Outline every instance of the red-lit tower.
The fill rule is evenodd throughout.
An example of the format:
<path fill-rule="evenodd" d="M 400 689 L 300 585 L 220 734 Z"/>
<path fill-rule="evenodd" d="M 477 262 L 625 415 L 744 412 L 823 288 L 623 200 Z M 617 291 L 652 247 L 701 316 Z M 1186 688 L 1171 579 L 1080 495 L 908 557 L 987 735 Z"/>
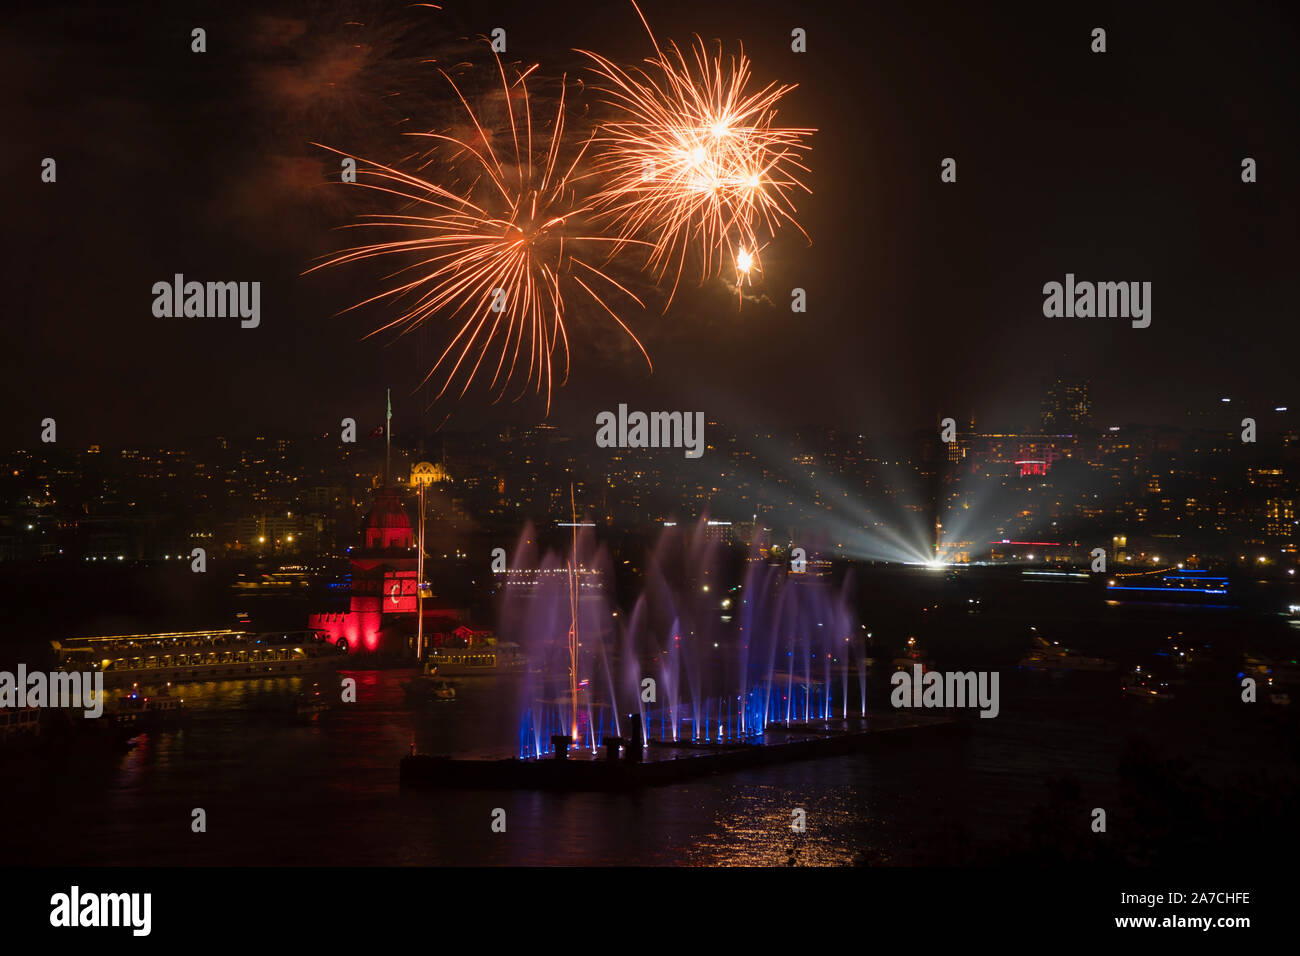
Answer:
<path fill-rule="evenodd" d="M 362 545 L 351 551 L 352 575 L 350 611 L 310 615 L 309 626 L 324 632 L 330 640 L 351 651 L 403 653 L 407 650 L 408 632 L 414 627 L 417 610 L 417 559 L 412 524 L 400 489 L 389 486 L 376 491 L 373 507 L 364 520 Z"/>

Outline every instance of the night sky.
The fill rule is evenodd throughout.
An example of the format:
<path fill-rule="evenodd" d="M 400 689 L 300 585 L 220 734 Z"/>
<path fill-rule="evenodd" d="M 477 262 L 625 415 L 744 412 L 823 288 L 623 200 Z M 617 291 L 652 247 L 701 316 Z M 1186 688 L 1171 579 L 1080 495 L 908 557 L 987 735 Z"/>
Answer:
<path fill-rule="evenodd" d="M 722 281 L 682 290 L 665 315 L 662 296 L 623 315 L 654 358 L 653 376 L 627 339 L 597 329 L 598 316 L 575 317 L 571 384 L 556 392 L 550 422 L 592 435 L 595 412 L 616 407 L 697 410 L 737 427 L 829 423 L 871 431 L 914 428 L 975 413 L 982 428 L 1035 427 L 1044 384 L 1057 373 L 1091 379 L 1099 422 L 1181 422 L 1227 395 L 1262 414 L 1287 403 L 1295 407 L 1297 221 L 1297 25 L 1290 5 L 1052 4 L 1050 9 L 869 3 L 841 15 L 829 3 L 648 1 L 642 6 L 659 38 L 743 43 L 758 82 L 798 83 L 780 108 L 783 125 L 815 128 L 800 219 L 813 245 L 788 228 L 776 237 L 742 308 Z M 349 3 L 39 4 L 8 11 L 0 29 L 6 134 L 0 158 L 6 212 L 3 443 L 32 448 L 44 416 L 57 418 L 60 442 L 151 445 L 208 433 L 335 431 L 346 414 L 368 427 L 382 420 L 384 386 L 392 385 L 398 426 L 410 428 L 424 399 L 414 391 L 446 333 L 361 339 L 385 313 L 334 314 L 376 291 L 374 270 L 344 268 L 301 276 L 315 258 L 348 244 L 336 228 L 356 211 L 326 178 L 338 165 L 310 142 L 390 157 L 402 129 L 437 127 L 450 108 L 445 85 L 424 59 L 490 61 L 468 38 L 506 27 L 508 61 L 539 62 L 542 75 L 581 74 L 580 47 L 633 63 L 652 50 L 630 3 L 446 2 L 440 12 L 375 1 Z M 262 282 L 262 326 L 245 331 L 235 319 L 155 319 L 151 286 L 180 272 L 193 279 Z M 1141 330 L 1120 319 L 1044 319 L 1042 285 L 1070 272 L 1084 280 L 1153 282 L 1153 324 Z M 428 411 L 428 427 L 542 420 L 540 400 L 488 407 L 482 392 Z M 807 289 L 809 312 L 790 314 L 790 288 Z M 791 28 L 808 30 L 808 53 L 790 52 Z M 940 160 L 957 159 L 958 183 L 940 183 Z M 1105 27 L 1109 52 L 1090 53 L 1090 31 Z M 57 184 L 39 181 L 44 156 L 58 160 Z M 207 29 L 207 53 L 190 53 L 192 27 Z M 1244 156 L 1258 161 L 1258 183 L 1240 181 Z M 358 29 L 363 21 L 367 53 L 349 57 Z M 401 107 L 383 94 L 402 86 Z"/>

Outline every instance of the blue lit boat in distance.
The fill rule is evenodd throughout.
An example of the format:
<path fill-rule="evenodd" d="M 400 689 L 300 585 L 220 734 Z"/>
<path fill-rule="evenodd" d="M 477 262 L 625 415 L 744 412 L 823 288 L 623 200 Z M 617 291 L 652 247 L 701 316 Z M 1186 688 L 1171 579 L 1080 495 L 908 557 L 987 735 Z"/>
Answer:
<path fill-rule="evenodd" d="M 1200 570 L 1180 570 L 1174 571 L 1125 574 L 1116 575 L 1107 581 L 1106 598 L 1111 601 L 1198 605 L 1208 607 L 1234 607 L 1229 580 L 1226 576 L 1212 575 Z"/>

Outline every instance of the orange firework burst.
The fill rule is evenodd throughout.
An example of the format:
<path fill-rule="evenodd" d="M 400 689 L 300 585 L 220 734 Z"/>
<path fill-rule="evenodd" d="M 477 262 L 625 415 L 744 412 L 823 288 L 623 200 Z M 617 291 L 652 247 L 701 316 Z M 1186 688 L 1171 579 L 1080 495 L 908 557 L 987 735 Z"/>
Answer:
<path fill-rule="evenodd" d="M 582 257 L 594 244 L 619 242 L 582 229 L 581 223 L 591 209 L 580 201 L 572 185 L 573 172 L 588 146 L 585 141 L 564 163 L 564 90 L 548 137 L 539 133 L 540 149 L 534 150 L 534 125 L 526 81 L 533 68 L 520 73 L 512 84 L 498 59 L 508 130 L 500 137 L 483 124 L 451 76 L 443 73 L 467 113 L 468 140 L 438 133 L 410 134 L 432 138 L 446 155 L 446 181 L 469 184 L 455 190 L 393 167 L 358 159 L 357 184 L 396 197 L 403 205 L 402 213 L 368 215 L 353 227 L 399 230 L 403 237 L 354 246 L 307 270 L 386 256 L 416 258 L 387 278 L 398 283 L 344 311 L 387 299 L 404 302 L 403 313 L 369 334 L 399 327 L 403 334 L 441 315 L 458 329 L 424 380 L 442 374 L 440 397 L 459 379 L 461 397 L 488 366 L 497 401 L 527 363 L 519 398 L 534 384 L 549 411 L 555 349 L 563 351 L 561 386 L 569 373 L 569 343 L 565 325 L 566 297 L 576 292 L 596 304 L 628 334 L 649 363 L 644 347 L 605 300 L 612 289 L 641 304 L 630 291 Z"/>
<path fill-rule="evenodd" d="M 698 248 L 704 280 L 716 275 L 728 261 L 736 266 L 739 285 L 758 264 L 760 231 L 771 237 L 783 221 L 799 229 L 792 193 L 811 191 L 798 179 L 811 130 L 775 126 L 777 102 L 795 87 L 775 84 L 750 92 L 750 63 L 743 53 L 729 58 L 710 53 L 698 37 L 690 59 L 671 41 L 662 49 L 651 33 L 656 55 L 646 60 L 646 68 L 625 70 L 598 53 L 579 51 L 591 59 L 600 81 L 597 87 L 614 115 L 593 137 L 593 173 L 605 182 L 593 199 L 599 217 L 614 222 L 621 240 L 644 236 L 651 246 L 646 265 L 660 280 L 675 267 L 674 294 L 691 248 Z"/>

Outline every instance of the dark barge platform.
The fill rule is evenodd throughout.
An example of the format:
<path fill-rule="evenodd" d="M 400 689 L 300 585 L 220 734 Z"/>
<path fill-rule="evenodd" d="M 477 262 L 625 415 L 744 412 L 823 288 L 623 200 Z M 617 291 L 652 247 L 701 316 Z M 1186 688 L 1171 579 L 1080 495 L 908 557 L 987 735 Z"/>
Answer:
<path fill-rule="evenodd" d="M 589 751 L 569 751 L 565 757 L 518 758 L 489 755 L 458 757 L 411 754 L 400 761 L 400 785 L 405 788 L 507 789 L 590 791 L 621 790 L 678 783 L 692 778 L 774 764 L 844 755 L 889 747 L 921 745 L 935 739 L 961 735 L 969 730 L 968 721 L 950 716 L 886 713 L 860 718 L 771 726 L 761 737 L 742 742 L 699 744 L 651 741 L 648 748 L 628 748 L 621 754 L 618 740 L 595 756 Z"/>

